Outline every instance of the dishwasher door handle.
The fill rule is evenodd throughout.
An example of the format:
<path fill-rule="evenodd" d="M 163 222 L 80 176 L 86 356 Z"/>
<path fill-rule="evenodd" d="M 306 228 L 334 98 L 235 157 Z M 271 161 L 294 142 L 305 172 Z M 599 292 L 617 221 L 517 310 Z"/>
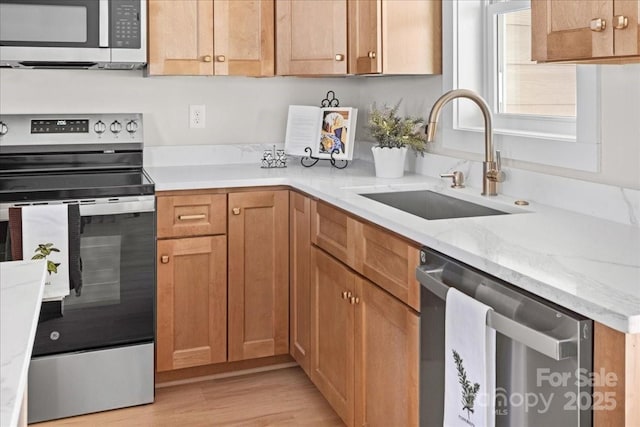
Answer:
<path fill-rule="evenodd" d="M 555 360 L 561 360 L 577 356 L 577 341 L 570 339 L 557 339 L 544 333 L 515 321 L 491 309 L 487 315 L 487 325 L 498 332 L 535 350 Z M 429 268 L 427 265 L 416 269 L 416 276 L 420 283 L 429 291 L 441 299 L 446 301 L 446 295 L 450 287 L 435 277 L 443 271 L 443 267 L 435 268 Z"/>

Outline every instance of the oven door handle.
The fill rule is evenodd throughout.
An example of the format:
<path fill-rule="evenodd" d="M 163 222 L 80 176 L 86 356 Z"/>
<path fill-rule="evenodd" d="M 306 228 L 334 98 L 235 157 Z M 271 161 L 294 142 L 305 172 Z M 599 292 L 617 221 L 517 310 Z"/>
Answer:
<path fill-rule="evenodd" d="M 84 202 L 79 203 L 80 212 L 81 216 L 108 215 L 134 213 L 155 212 L 155 196 L 143 196 L 141 197 L 128 197 L 116 199 L 99 199 L 94 202 Z"/>
<path fill-rule="evenodd" d="M 570 339 L 560 340 L 546 334 L 516 321 L 493 310 L 490 310 L 487 315 L 487 325 L 498 332 L 535 350 L 555 360 L 560 360 L 577 357 L 577 342 Z M 443 272 L 443 267 L 434 267 L 426 265 L 416 268 L 416 278 L 420 281 L 421 285 L 441 299 L 446 301 L 446 295 L 450 287 L 437 278 Z"/>

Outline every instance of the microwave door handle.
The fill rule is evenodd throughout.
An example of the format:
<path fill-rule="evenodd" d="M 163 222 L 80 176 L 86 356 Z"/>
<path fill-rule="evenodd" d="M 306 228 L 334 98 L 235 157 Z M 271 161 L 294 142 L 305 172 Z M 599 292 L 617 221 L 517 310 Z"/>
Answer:
<path fill-rule="evenodd" d="M 99 48 L 109 48 L 109 0 L 99 0 Z"/>
<path fill-rule="evenodd" d="M 559 340 L 544 333 L 515 321 L 501 314 L 491 310 L 487 316 L 487 326 L 506 336 L 555 360 L 561 360 L 577 356 L 577 342 L 573 340 Z M 434 294 L 441 299 L 446 301 L 446 294 L 449 288 L 446 284 L 436 278 L 442 273 L 443 268 L 425 265 L 416 269 L 416 277 L 424 288 Z"/>

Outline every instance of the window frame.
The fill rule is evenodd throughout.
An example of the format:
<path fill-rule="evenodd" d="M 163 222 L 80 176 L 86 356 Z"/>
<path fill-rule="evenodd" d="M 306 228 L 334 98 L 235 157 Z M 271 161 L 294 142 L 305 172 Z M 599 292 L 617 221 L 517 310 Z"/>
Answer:
<path fill-rule="evenodd" d="M 576 119 L 562 117 L 495 113 L 496 100 L 495 85 L 489 83 L 490 78 L 489 70 L 494 73 L 497 63 L 494 63 L 497 41 L 492 26 L 496 10 L 506 10 L 506 6 L 495 2 L 489 10 L 490 0 L 451 0 L 443 3 L 443 90 L 447 91 L 456 88 L 467 88 L 477 91 L 486 99 L 494 113 L 494 139 L 504 158 L 552 166 L 595 172 L 599 171 L 600 157 L 600 74 L 598 65 L 578 65 L 576 71 Z M 443 147 L 454 150 L 481 153 L 483 147 L 477 142 L 470 142 L 476 139 L 475 133 L 484 131 L 482 117 L 476 106 L 465 100 L 456 100 L 450 113 L 444 115 Z M 527 7 L 531 3 L 527 0 L 511 0 L 520 8 Z M 494 49 L 490 55 L 488 51 L 490 47 Z"/>

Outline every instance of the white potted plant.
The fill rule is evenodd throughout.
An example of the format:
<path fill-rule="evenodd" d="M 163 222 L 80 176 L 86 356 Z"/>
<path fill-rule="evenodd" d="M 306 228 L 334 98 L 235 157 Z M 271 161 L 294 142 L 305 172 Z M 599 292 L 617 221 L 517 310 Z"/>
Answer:
<path fill-rule="evenodd" d="M 375 102 L 371 108 L 368 123 L 368 130 L 377 143 L 372 149 L 377 177 L 386 178 L 398 178 L 403 176 L 405 159 L 409 147 L 417 154 L 424 155 L 427 141 L 423 131 L 424 119 L 413 117 L 402 117 L 397 114 L 401 100 L 395 106 L 390 107 L 385 104 L 381 109 L 377 108 Z"/>

